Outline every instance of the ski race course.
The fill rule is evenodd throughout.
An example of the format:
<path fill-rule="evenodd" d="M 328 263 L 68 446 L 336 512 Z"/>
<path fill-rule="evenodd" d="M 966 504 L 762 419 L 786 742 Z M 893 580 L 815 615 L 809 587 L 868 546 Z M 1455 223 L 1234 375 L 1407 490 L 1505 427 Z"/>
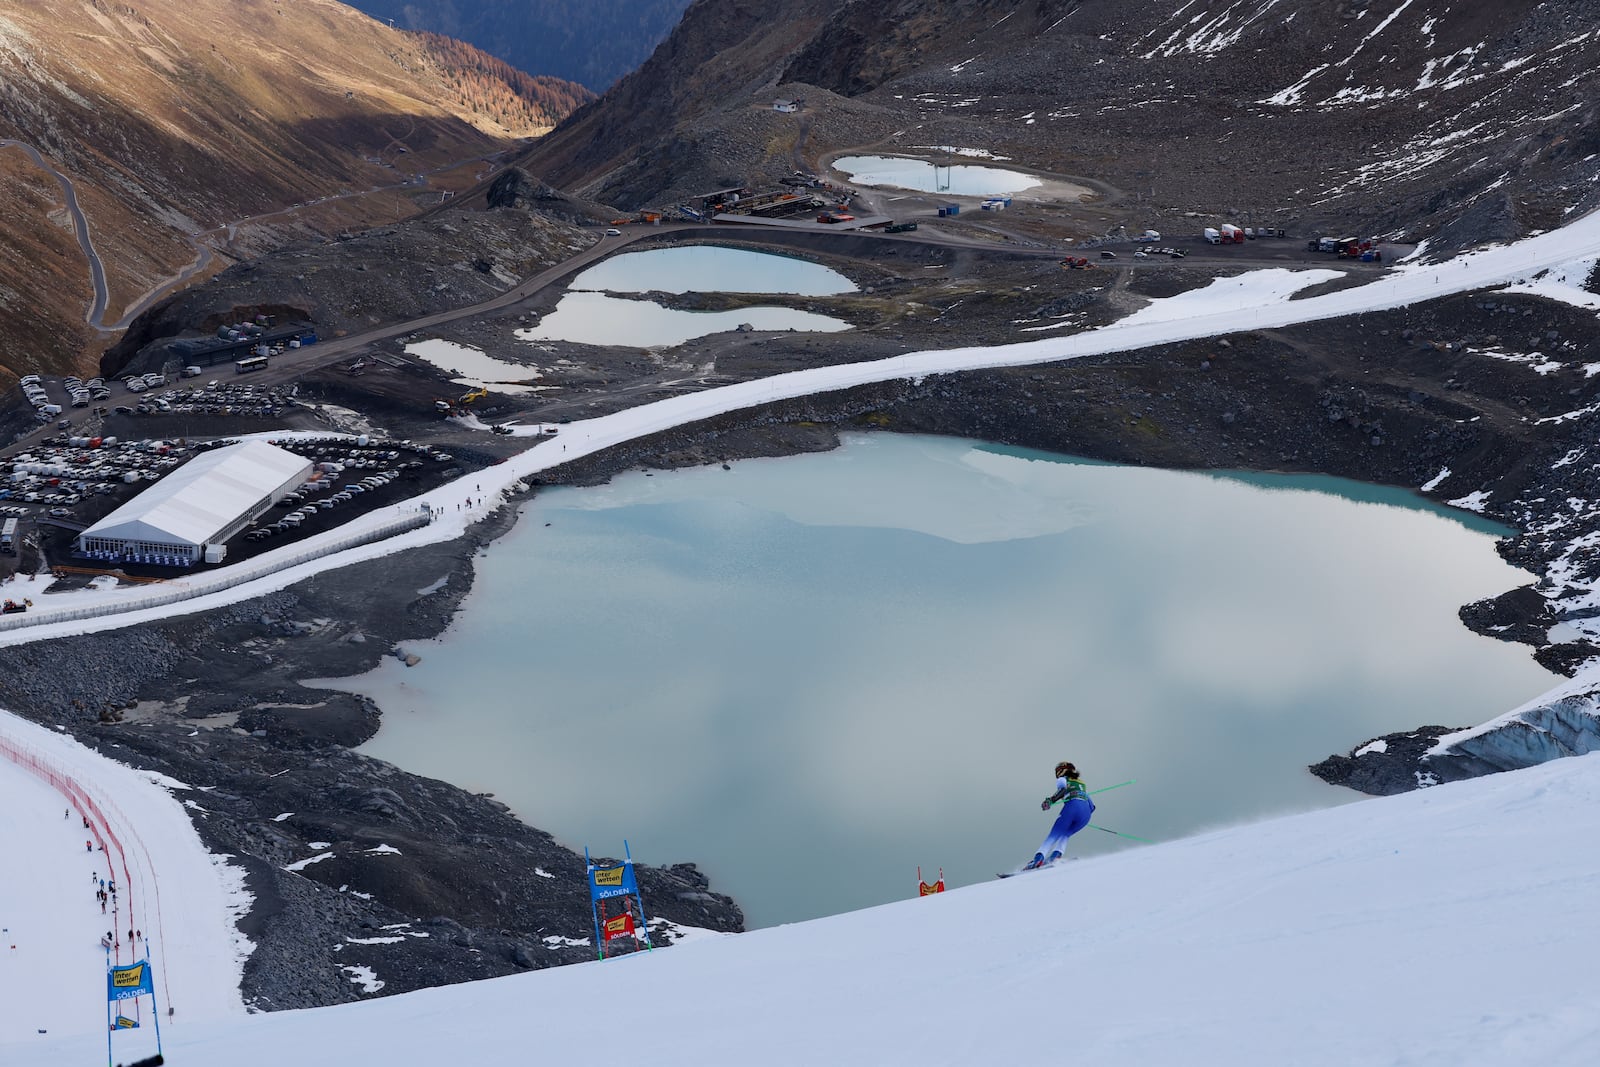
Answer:
<path fill-rule="evenodd" d="M 173 1064 L 481 1064 L 528 1058 L 673 1064 L 988 1063 L 1065 1053 L 1098 1065 L 1215 1062 L 1250 1064 L 1589 1064 L 1600 1026 L 1586 974 L 1600 947 L 1600 913 L 1586 906 L 1600 888 L 1600 754 L 1228 830 L 812 922 L 726 937 L 701 937 L 668 951 L 319 1010 L 245 1015 L 237 988 L 247 946 L 233 925 L 248 904 L 240 871 L 206 852 L 189 820 L 204 817 L 205 794 L 116 765 L 61 735 L 6 716 L 0 720 L 0 838 L 12 876 L 0 881 L 0 1064 L 96 1063 L 105 1052 L 104 920 L 87 879 L 115 861 L 134 927 L 148 934 L 162 1005 L 164 1051 Z M 1291 294 L 1323 277 L 1261 270 L 1162 302 L 1100 331 L 1000 347 L 917 353 L 704 391 L 565 427 L 560 436 L 470 478 L 488 496 L 542 470 L 640 436 L 762 403 L 884 380 L 1059 360 L 1385 309 L 1469 290 L 1540 283 L 1539 274 L 1600 256 L 1600 214 L 1555 232 L 1433 264 L 1407 263 L 1372 284 L 1297 301 Z M 0 635 L 4 644 L 110 628 L 258 596 L 334 566 L 457 535 L 484 510 L 453 511 L 466 486 L 448 486 L 415 501 L 445 508 L 435 524 L 172 606 L 140 609 L 134 592 L 118 616 L 34 626 Z M 148 1034 L 117 1035 L 132 1060 Z"/>

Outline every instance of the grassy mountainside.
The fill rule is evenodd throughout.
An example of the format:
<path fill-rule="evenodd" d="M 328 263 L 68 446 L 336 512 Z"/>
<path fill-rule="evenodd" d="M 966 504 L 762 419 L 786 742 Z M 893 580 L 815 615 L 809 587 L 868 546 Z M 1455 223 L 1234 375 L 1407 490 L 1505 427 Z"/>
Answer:
<path fill-rule="evenodd" d="M 0 9 L 0 136 L 33 145 L 74 184 L 110 285 L 107 325 L 183 269 L 217 270 L 232 256 L 252 254 L 294 238 L 403 217 L 478 175 L 483 157 L 542 131 L 589 95 L 579 87 L 528 78 L 467 46 L 397 31 L 332 0 L 32 0 Z M 55 179 L 11 148 L 0 150 L 0 246 L 0 364 L 14 371 L 84 368 L 111 334 L 86 325 L 90 276 Z M 211 257 L 201 242 L 231 255 Z M 465 173 L 450 178 L 447 169 L 465 164 Z"/>

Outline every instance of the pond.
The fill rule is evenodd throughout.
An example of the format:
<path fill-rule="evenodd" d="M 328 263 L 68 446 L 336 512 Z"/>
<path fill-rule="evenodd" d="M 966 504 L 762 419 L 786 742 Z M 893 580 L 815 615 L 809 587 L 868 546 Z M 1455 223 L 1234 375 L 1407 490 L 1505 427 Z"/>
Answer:
<path fill-rule="evenodd" d="M 1030 175 L 1001 168 L 965 164 L 937 165 L 928 160 L 904 157 L 862 156 L 846 156 L 833 161 L 833 168 L 848 175 L 852 184 L 972 196 L 1005 195 L 1019 192 L 1041 185 L 1041 181 Z"/>
<path fill-rule="evenodd" d="M 822 296 L 856 292 L 858 287 L 845 275 L 821 265 L 793 257 L 720 246 L 698 245 L 622 253 L 576 275 L 569 288 L 575 290 L 639 293 L 655 291 L 671 293 L 699 292 L 760 293 Z"/>
<path fill-rule="evenodd" d="M 533 342 L 557 341 L 631 347 L 672 347 L 703 336 L 736 330 L 744 324 L 758 331 L 838 332 L 851 328 L 844 320 L 794 308 L 765 306 L 710 312 L 668 308 L 653 301 L 618 298 L 607 293 L 714 293 L 762 293 L 816 296 L 850 293 L 858 289 L 843 273 L 794 257 L 703 244 L 620 254 L 579 274 L 555 308 L 534 327 L 516 330 L 517 339 Z"/>
<path fill-rule="evenodd" d="M 758 331 L 838 332 L 850 329 L 849 323 L 830 316 L 784 307 L 754 307 L 712 312 L 693 311 L 668 308 L 651 301 L 623 298 L 595 292 L 568 292 L 537 326 L 515 330 L 516 338 L 526 341 L 565 341 L 585 344 L 636 347 L 671 347 L 699 337 L 736 330 L 745 323 Z"/>
<path fill-rule="evenodd" d="M 404 351 L 452 375 L 454 384 L 470 388 L 485 387 L 499 393 L 511 395 L 532 394 L 548 387 L 530 384 L 543 376 L 540 368 L 497 359 L 473 347 L 442 339 L 430 339 L 407 344 Z"/>
<path fill-rule="evenodd" d="M 619 477 L 604 487 L 542 491 L 513 531 L 481 556 L 475 589 L 442 639 L 408 646 L 422 661 L 410 670 L 391 659 L 370 675 L 337 683 L 377 698 L 384 724 L 365 752 L 497 797 L 571 847 L 618 855 L 625 837 L 641 862 L 695 861 L 745 908 L 752 927 L 794 921 L 915 895 L 916 866 L 960 886 L 1025 862 L 1049 826 L 1039 807 L 1056 760 L 1075 760 L 1092 788 L 1137 781 L 1100 796 L 1097 826 L 1155 840 L 1358 798 L 1312 778 L 1305 766 L 1378 734 L 1426 723 L 1476 724 L 1545 690 L 1555 680 L 1521 647 L 1479 637 L 1459 624 L 1457 607 L 1528 580 L 1494 553 L 1494 527 L 1399 492 L 1325 478 L 1196 474 L 1111 466 L 952 439 L 877 434 L 851 437 L 833 453 Z M 1132 843 L 1091 829 L 1074 838 L 1068 855 L 1091 856 Z"/>

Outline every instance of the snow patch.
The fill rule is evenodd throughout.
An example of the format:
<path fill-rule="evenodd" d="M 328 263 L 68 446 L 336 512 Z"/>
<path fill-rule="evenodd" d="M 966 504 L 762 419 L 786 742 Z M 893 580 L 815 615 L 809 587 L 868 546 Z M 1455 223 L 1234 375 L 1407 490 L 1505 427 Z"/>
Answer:
<path fill-rule="evenodd" d="M 1430 492 L 1435 489 L 1447 479 L 1451 473 L 1451 468 L 1445 467 L 1440 470 L 1438 474 L 1420 487 L 1420 492 Z"/>
<path fill-rule="evenodd" d="M 571 938 L 560 935 L 547 935 L 541 940 L 548 948 L 553 949 L 564 947 L 581 947 L 590 946 L 593 942 L 588 938 Z"/>
<path fill-rule="evenodd" d="M 360 987 L 364 993 L 377 993 L 384 987 L 385 983 L 377 978 L 375 973 L 371 968 L 364 966 L 341 965 L 340 969 L 348 974 L 352 982 Z"/>

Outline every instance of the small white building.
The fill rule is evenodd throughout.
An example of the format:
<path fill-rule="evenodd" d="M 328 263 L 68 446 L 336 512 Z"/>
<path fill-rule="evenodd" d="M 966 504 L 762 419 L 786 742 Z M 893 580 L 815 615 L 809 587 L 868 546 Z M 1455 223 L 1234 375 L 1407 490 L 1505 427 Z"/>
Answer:
<path fill-rule="evenodd" d="M 800 105 L 798 101 L 788 100 L 778 100 L 773 105 L 773 110 L 782 113 L 795 113 L 800 109 Z"/>
<path fill-rule="evenodd" d="M 210 562 L 220 560 L 224 544 L 288 493 L 300 486 L 312 472 L 311 460 L 265 442 L 252 441 L 211 451 L 197 456 L 78 535 L 78 551 L 93 558 L 178 565 L 199 562 L 211 546 Z"/>

